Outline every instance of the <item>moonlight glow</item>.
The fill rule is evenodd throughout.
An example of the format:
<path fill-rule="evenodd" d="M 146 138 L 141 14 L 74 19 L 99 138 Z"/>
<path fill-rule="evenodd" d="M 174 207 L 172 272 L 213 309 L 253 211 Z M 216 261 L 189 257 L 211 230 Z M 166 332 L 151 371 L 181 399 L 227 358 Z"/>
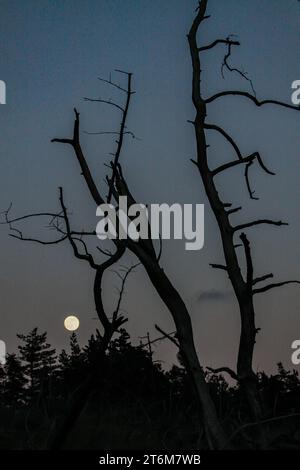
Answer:
<path fill-rule="evenodd" d="M 76 316 L 72 315 L 65 318 L 64 323 L 65 328 L 69 331 L 74 331 L 78 329 L 80 324 L 79 320 Z"/>

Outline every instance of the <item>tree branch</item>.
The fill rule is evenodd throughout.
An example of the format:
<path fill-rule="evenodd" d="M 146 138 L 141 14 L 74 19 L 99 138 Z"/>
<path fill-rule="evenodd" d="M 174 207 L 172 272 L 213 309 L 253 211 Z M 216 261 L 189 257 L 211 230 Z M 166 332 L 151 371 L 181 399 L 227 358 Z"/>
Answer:
<path fill-rule="evenodd" d="M 260 282 L 264 282 L 263 281 L 274 277 L 275 276 L 271 273 L 267 274 L 256 278 L 254 279 L 253 280 L 252 285 L 255 285 Z"/>
<path fill-rule="evenodd" d="M 245 233 L 240 234 L 240 238 L 243 244 L 245 253 L 247 270 L 246 281 L 247 285 L 249 289 L 252 289 L 253 281 L 253 266 L 251 253 L 249 240 L 248 239 Z"/>
<path fill-rule="evenodd" d="M 131 93 L 132 73 L 127 73 L 127 96 L 125 106 L 122 117 L 120 129 L 119 134 L 119 138 L 117 142 L 117 148 L 112 166 L 112 175 L 109 181 L 109 191 L 107 199 L 107 202 L 110 203 L 113 191 L 113 188 L 115 180 L 117 167 L 118 165 L 123 143 L 127 117 L 130 104 L 130 100 L 132 92 Z"/>
<path fill-rule="evenodd" d="M 238 226 L 232 228 L 234 232 L 258 225 L 265 224 L 273 225 L 278 226 L 287 226 L 290 224 L 280 221 L 275 221 L 267 219 L 260 219 L 248 223 L 237 225 Z"/>
<path fill-rule="evenodd" d="M 188 35 L 188 39 L 191 53 L 192 57 L 193 71 L 193 76 L 192 99 L 194 104 L 196 108 L 202 107 L 204 103 L 201 96 L 200 86 L 201 72 L 200 60 L 199 55 L 197 41 L 197 32 L 201 23 L 205 18 L 205 14 L 207 6 L 207 0 L 202 0 L 199 4 L 196 15 L 193 22 Z"/>
<path fill-rule="evenodd" d="M 61 143 L 73 145 L 73 141 L 72 139 L 62 138 L 55 138 L 50 141 L 52 142 Z"/>
<path fill-rule="evenodd" d="M 246 184 L 250 199 L 255 200 L 259 200 L 259 198 L 254 196 L 255 191 L 251 190 L 251 188 L 249 178 L 249 169 L 252 164 L 253 164 L 253 160 L 251 161 L 250 161 L 245 165 L 245 169 L 244 173 Z"/>
<path fill-rule="evenodd" d="M 238 207 L 231 209 L 227 211 L 227 214 L 230 215 L 239 211 L 242 209 L 242 206 L 238 206 Z"/>
<path fill-rule="evenodd" d="M 227 271 L 227 266 L 219 264 L 210 263 L 210 266 L 215 269 L 219 269 L 222 270 Z"/>
<path fill-rule="evenodd" d="M 229 44 L 237 46 L 241 45 L 239 41 L 233 41 L 228 38 L 226 39 L 217 39 L 211 43 L 209 45 L 198 48 L 198 51 L 201 52 L 214 48 L 215 46 L 219 44 L 223 44 L 227 45 Z"/>
<path fill-rule="evenodd" d="M 296 280 L 289 280 L 291 281 L 286 281 L 270 284 L 266 286 L 256 289 L 253 290 L 253 295 L 269 291 L 270 290 L 279 287 L 290 284 L 300 284 L 300 281 Z"/>
<path fill-rule="evenodd" d="M 12 223 L 18 222 L 23 220 L 38 217 L 44 217 L 42 216 L 48 217 L 52 217 L 52 220 L 56 218 L 62 218 L 63 220 L 63 216 L 59 213 L 53 213 L 49 212 L 37 213 L 29 214 L 15 218 L 11 219 L 8 218 L 8 214 L 10 210 L 11 206 L 10 207 L 10 208 L 3 212 L 1 213 L 6 215 L 6 219 L 4 222 L 0 222 L 0 225 L 6 225 Z"/>
<path fill-rule="evenodd" d="M 88 135 L 119 135 L 119 131 L 105 131 L 93 132 L 85 131 L 84 133 Z M 136 139 L 136 137 L 134 133 L 130 131 L 126 131 L 125 130 L 124 135 L 129 135 L 134 139 Z"/>
<path fill-rule="evenodd" d="M 212 172 L 213 176 L 221 172 L 241 164 L 246 164 L 250 162 L 252 162 L 256 159 L 260 166 L 266 173 L 271 175 L 275 175 L 275 173 L 271 171 L 267 168 L 263 162 L 259 152 L 255 152 L 247 156 L 237 160 L 234 160 L 230 162 L 224 164 L 218 167 L 214 170 Z"/>
<path fill-rule="evenodd" d="M 116 108 L 123 112 L 124 112 L 124 108 L 123 108 L 118 104 L 112 101 L 99 98 L 100 99 L 95 99 L 84 97 L 84 100 L 90 102 L 95 102 L 104 103 Z"/>
<path fill-rule="evenodd" d="M 67 239 L 67 236 L 65 236 L 59 239 L 50 241 L 45 241 L 40 239 L 27 237 L 24 237 L 21 231 L 18 230 L 19 234 L 20 235 L 10 234 L 9 235 L 10 237 L 15 238 L 19 240 L 37 243 L 43 245 L 54 245 L 64 241 Z M 18 229 L 11 228 L 11 230 L 16 230 Z"/>
<path fill-rule="evenodd" d="M 117 305 L 115 310 L 113 314 L 113 322 L 115 325 L 118 320 L 118 315 L 119 313 L 122 300 L 124 294 L 125 286 L 127 280 L 129 275 L 133 272 L 134 272 L 134 269 L 142 263 L 140 263 L 138 262 L 127 269 L 125 274 L 121 279 L 121 286 L 118 299 Z"/>
<path fill-rule="evenodd" d="M 105 83 L 110 85 L 125 93 L 129 92 L 128 91 L 128 90 L 115 83 L 110 80 L 112 79 L 108 80 L 104 79 L 105 78 L 98 77 L 98 80 Z M 130 91 L 131 94 L 133 94 L 136 92 Z"/>
<path fill-rule="evenodd" d="M 95 263 L 93 258 L 89 252 L 88 254 L 87 248 L 85 244 L 82 240 L 80 240 L 82 244 L 83 243 L 85 251 L 85 254 L 80 253 L 76 244 L 75 240 L 72 236 L 72 234 L 65 204 L 64 205 L 63 193 L 63 189 L 61 186 L 59 189 L 59 198 L 61 205 L 63 213 L 66 226 L 66 236 L 68 239 L 73 249 L 74 255 L 78 259 L 87 261 L 93 269 L 96 269 L 100 266 Z"/>
<path fill-rule="evenodd" d="M 206 105 L 207 104 L 211 103 L 217 99 L 221 97 L 230 96 L 239 96 L 244 97 L 252 101 L 255 105 L 259 107 L 268 104 L 272 104 L 289 109 L 292 109 L 298 111 L 300 110 L 300 108 L 296 106 L 290 105 L 291 104 L 281 102 L 277 100 L 263 100 L 259 101 L 256 97 L 247 92 L 241 91 L 237 91 L 234 90 L 230 91 L 226 91 L 220 92 L 216 94 L 205 100 Z"/>
<path fill-rule="evenodd" d="M 237 68 L 229 66 L 228 59 L 229 59 L 231 55 L 232 47 L 233 43 L 229 41 L 227 44 L 228 48 L 227 53 L 224 57 L 224 59 L 221 68 L 221 73 L 224 80 L 224 68 L 231 72 L 235 72 L 241 76 L 244 79 L 249 82 L 253 93 L 256 97 L 256 93 L 253 84 L 252 80 L 247 76 L 247 73 L 243 72 Z"/>
<path fill-rule="evenodd" d="M 208 124 L 205 123 L 204 125 L 204 129 L 213 130 L 214 130 L 220 133 L 230 144 L 233 148 L 239 160 L 242 161 L 243 159 L 242 155 L 239 149 L 239 148 L 235 142 L 230 136 L 230 135 L 225 132 L 222 128 L 216 125 Z"/>
<path fill-rule="evenodd" d="M 166 338 L 170 340 L 173 344 L 180 349 L 180 344 L 176 341 L 174 337 L 173 337 L 169 334 L 162 330 L 159 326 L 155 324 L 155 329 L 159 332 Z"/>
<path fill-rule="evenodd" d="M 258 200 L 259 198 L 253 196 L 255 192 L 251 188 L 249 178 L 249 169 L 252 164 L 256 160 L 263 171 L 270 175 L 275 175 L 275 173 L 271 171 L 267 168 L 263 162 L 259 152 L 255 152 L 245 157 L 240 158 L 240 152 L 238 149 L 239 153 L 238 155 L 239 159 L 238 160 L 234 160 L 230 162 L 224 164 L 218 167 L 214 170 L 212 170 L 212 175 L 214 176 L 221 172 L 241 164 L 245 164 L 245 169 L 244 174 L 247 188 L 249 195 L 250 199 Z"/>
<path fill-rule="evenodd" d="M 117 329 L 127 320 L 120 316 L 117 322 L 110 322 L 104 308 L 102 297 L 102 281 L 104 272 L 114 264 L 120 260 L 123 255 L 125 251 L 124 246 L 120 244 L 117 248 L 116 252 L 110 256 L 107 260 L 97 267 L 93 288 L 95 305 L 97 314 L 99 319 L 108 335 L 111 335 L 113 331 Z"/>
<path fill-rule="evenodd" d="M 73 135 L 73 139 L 58 139 L 56 138 L 51 140 L 51 142 L 66 143 L 70 144 L 74 149 L 76 156 L 81 168 L 82 174 L 84 177 L 91 195 L 95 202 L 97 206 L 102 204 L 105 202 L 100 193 L 95 183 L 87 163 L 80 144 L 79 127 L 80 125 L 79 114 L 74 107 L 75 117 Z"/>
<path fill-rule="evenodd" d="M 155 340 L 147 341 L 147 343 L 143 343 L 141 342 L 140 346 L 143 348 L 149 348 L 149 345 L 151 345 L 163 340 L 168 339 L 167 337 L 166 339 L 165 333 L 163 336 L 153 339 Z M 169 333 L 169 336 L 174 335 L 176 335 L 176 331 L 174 332 Z M 148 338 L 146 337 L 141 337 L 141 339 Z"/>
<path fill-rule="evenodd" d="M 53 245 L 62 242 L 67 238 L 66 234 L 61 238 L 55 240 L 49 241 L 42 240 L 37 238 L 29 237 L 24 237 L 23 232 L 12 225 L 13 223 L 32 218 L 45 216 L 47 217 L 51 217 L 50 225 L 53 224 L 56 219 L 64 218 L 61 213 L 54 213 L 48 212 L 28 214 L 27 215 L 11 219 L 9 217 L 9 213 L 12 207 L 12 204 L 10 204 L 9 208 L 1 213 L 5 218 L 4 222 L 0 222 L 0 224 L 5 224 L 9 226 L 9 229 L 16 233 L 10 233 L 9 236 L 23 241 L 34 242 L 43 245 Z"/>

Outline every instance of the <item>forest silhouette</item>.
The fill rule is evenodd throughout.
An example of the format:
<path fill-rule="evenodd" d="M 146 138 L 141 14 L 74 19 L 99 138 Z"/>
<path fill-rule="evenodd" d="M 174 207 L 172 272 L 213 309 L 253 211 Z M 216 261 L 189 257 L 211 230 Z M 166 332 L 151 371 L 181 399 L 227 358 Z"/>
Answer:
<path fill-rule="evenodd" d="M 127 331 L 123 328 L 111 342 L 103 358 L 101 351 L 102 335 L 98 332 L 91 336 L 86 346 L 80 347 L 76 333 L 71 333 L 69 348 L 58 353 L 47 341 L 47 334 L 35 328 L 27 334 L 18 335 L 19 340 L 18 353 L 8 354 L 6 363 L 0 370 L 1 423 L 0 432 L 0 449 L 46 449 L 51 447 L 52 436 L 58 428 L 65 411 L 65 407 L 91 372 L 96 376 L 95 385 L 89 392 L 88 398 L 71 430 L 62 443 L 62 449 L 155 449 L 172 450 L 206 448 L 204 432 L 199 434 L 199 409 L 193 385 L 178 354 L 178 364 L 167 370 L 161 362 L 155 360 L 149 342 L 133 346 Z M 300 406 L 299 402 L 300 382 L 297 371 L 288 371 L 279 362 L 277 373 L 269 376 L 263 372 L 257 374 L 261 396 L 268 407 L 266 411 L 269 441 L 269 447 L 275 449 L 300 448 Z M 239 386 L 228 383 L 222 375 L 206 371 L 205 376 L 219 417 L 236 447 L 252 448 L 255 442 L 256 427 L 245 424 L 249 421 L 248 411 L 244 404 Z M 99 350 L 102 357 L 99 362 Z"/>

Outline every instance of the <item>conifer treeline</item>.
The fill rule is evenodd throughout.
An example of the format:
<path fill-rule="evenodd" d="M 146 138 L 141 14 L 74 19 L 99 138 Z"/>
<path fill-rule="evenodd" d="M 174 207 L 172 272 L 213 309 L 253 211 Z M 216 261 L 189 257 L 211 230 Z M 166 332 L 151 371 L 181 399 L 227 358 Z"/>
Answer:
<path fill-rule="evenodd" d="M 199 411 L 193 385 L 178 355 L 179 365 L 175 365 L 169 370 L 165 370 L 161 361 L 155 360 L 151 351 L 143 345 L 133 346 L 125 329 L 120 330 L 119 335 L 111 342 L 104 359 L 99 362 L 99 353 L 102 338 L 99 332 L 91 336 L 86 346 L 80 347 L 75 333 L 71 333 L 68 351 L 63 350 L 58 354 L 47 341 L 47 334 L 34 329 L 27 334 L 17 334 L 19 340 L 18 353 L 7 354 L 5 366 L 0 366 L 0 414 L 2 422 L 0 426 L 0 448 L 7 445 L 7 439 L 10 435 L 9 447 L 16 448 L 16 441 L 20 447 L 44 448 L 53 423 L 63 415 L 66 403 L 90 374 L 96 374 L 95 389 L 90 396 L 88 405 L 92 410 L 84 426 L 80 423 L 82 434 L 76 446 L 80 448 L 86 434 L 85 426 L 90 430 L 93 439 L 100 436 L 103 440 L 103 432 L 96 429 L 96 426 L 110 427 L 112 435 L 107 442 L 108 448 L 123 439 L 126 446 L 135 446 L 136 434 L 140 432 L 141 446 L 149 445 L 144 439 L 151 439 L 150 447 L 159 445 L 158 432 L 164 434 L 166 442 L 171 446 L 187 448 L 196 444 L 199 434 Z M 296 371 L 287 371 L 280 362 L 277 373 L 269 376 L 263 372 L 258 373 L 261 397 L 265 405 L 265 417 L 268 419 L 280 416 L 300 413 L 300 381 Z M 237 384 L 227 382 L 221 374 L 206 373 L 206 378 L 219 415 L 229 429 L 236 429 L 237 424 L 248 423 L 249 419 Z M 26 436 L 28 425 L 27 421 L 34 418 L 30 436 L 30 445 Z M 123 428 L 124 437 L 115 436 Z M 106 445 L 97 441 L 94 446 Z M 43 435 L 43 443 L 38 441 Z"/>

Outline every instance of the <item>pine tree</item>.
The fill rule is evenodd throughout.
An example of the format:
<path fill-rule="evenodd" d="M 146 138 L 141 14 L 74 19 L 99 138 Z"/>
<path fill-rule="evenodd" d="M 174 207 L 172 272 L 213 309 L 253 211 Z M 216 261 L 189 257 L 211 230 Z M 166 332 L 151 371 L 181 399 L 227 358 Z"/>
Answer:
<path fill-rule="evenodd" d="M 83 348 L 83 352 L 85 356 L 88 365 L 92 367 L 97 366 L 99 359 L 99 354 L 102 350 L 102 343 L 103 339 L 99 331 L 100 330 L 96 330 L 96 335 L 92 334 L 89 340 L 88 339 L 88 344 Z"/>
<path fill-rule="evenodd" d="M 61 380 L 60 389 L 65 391 L 73 388 L 79 384 L 83 380 L 87 373 L 85 365 L 85 355 L 79 346 L 77 336 L 75 332 L 73 332 L 70 337 L 70 355 L 63 349 L 59 357 L 58 363 L 59 367 L 59 376 Z"/>
<path fill-rule="evenodd" d="M 70 363 L 70 358 L 65 349 L 63 349 L 59 355 L 58 360 L 58 365 L 60 370 L 63 370 L 69 367 Z"/>
<path fill-rule="evenodd" d="M 41 391 L 42 386 L 53 374 L 56 368 L 56 353 L 55 349 L 51 349 L 51 345 L 47 343 L 47 333 L 38 334 L 38 329 L 34 328 L 28 335 L 16 335 L 24 344 L 18 347 L 20 353 L 20 357 L 24 365 L 25 374 L 28 379 L 30 396 L 33 397 L 36 393 Z"/>
<path fill-rule="evenodd" d="M 26 379 L 24 375 L 24 370 L 21 363 L 20 359 L 14 354 L 7 354 L 6 358 L 6 362 L 2 370 L 3 375 L 2 376 L 2 400 L 5 405 L 15 405 L 23 403 L 25 398 L 25 391 Z"/>
<path fill-rule="evenodd" d="M 78 342 L 77 336 L 75 332 L 73 332 L 70 337 L 70 348 L 71 352 L 70 357 L 71 362 L 75 365 L 82 360 L 82 354 L 81 349 Z"/>
<path fill-rule="evenodd" d="M 110 345 L 110 351 L 116 350 L 120 353 L 122 354 L 126 352 L 127 350 L 131 348 L 130 337 L 128 333 L 124 328 L 120 328 L 119 331 L 120 335 L 113 340 Z"/>
<path fill-rule="evenodd" d="M 76 333 L 74 332 L 73 332 L 70 337 L 70 354 L 67 354 L 67 353 L 64 348 L 59 356 L 59 362 L 60 368 L 65 369 L 69 368 L 70 369 L 75 369 L 81 366 L 84 360 L 84 355 L 79 345 Z"/>

